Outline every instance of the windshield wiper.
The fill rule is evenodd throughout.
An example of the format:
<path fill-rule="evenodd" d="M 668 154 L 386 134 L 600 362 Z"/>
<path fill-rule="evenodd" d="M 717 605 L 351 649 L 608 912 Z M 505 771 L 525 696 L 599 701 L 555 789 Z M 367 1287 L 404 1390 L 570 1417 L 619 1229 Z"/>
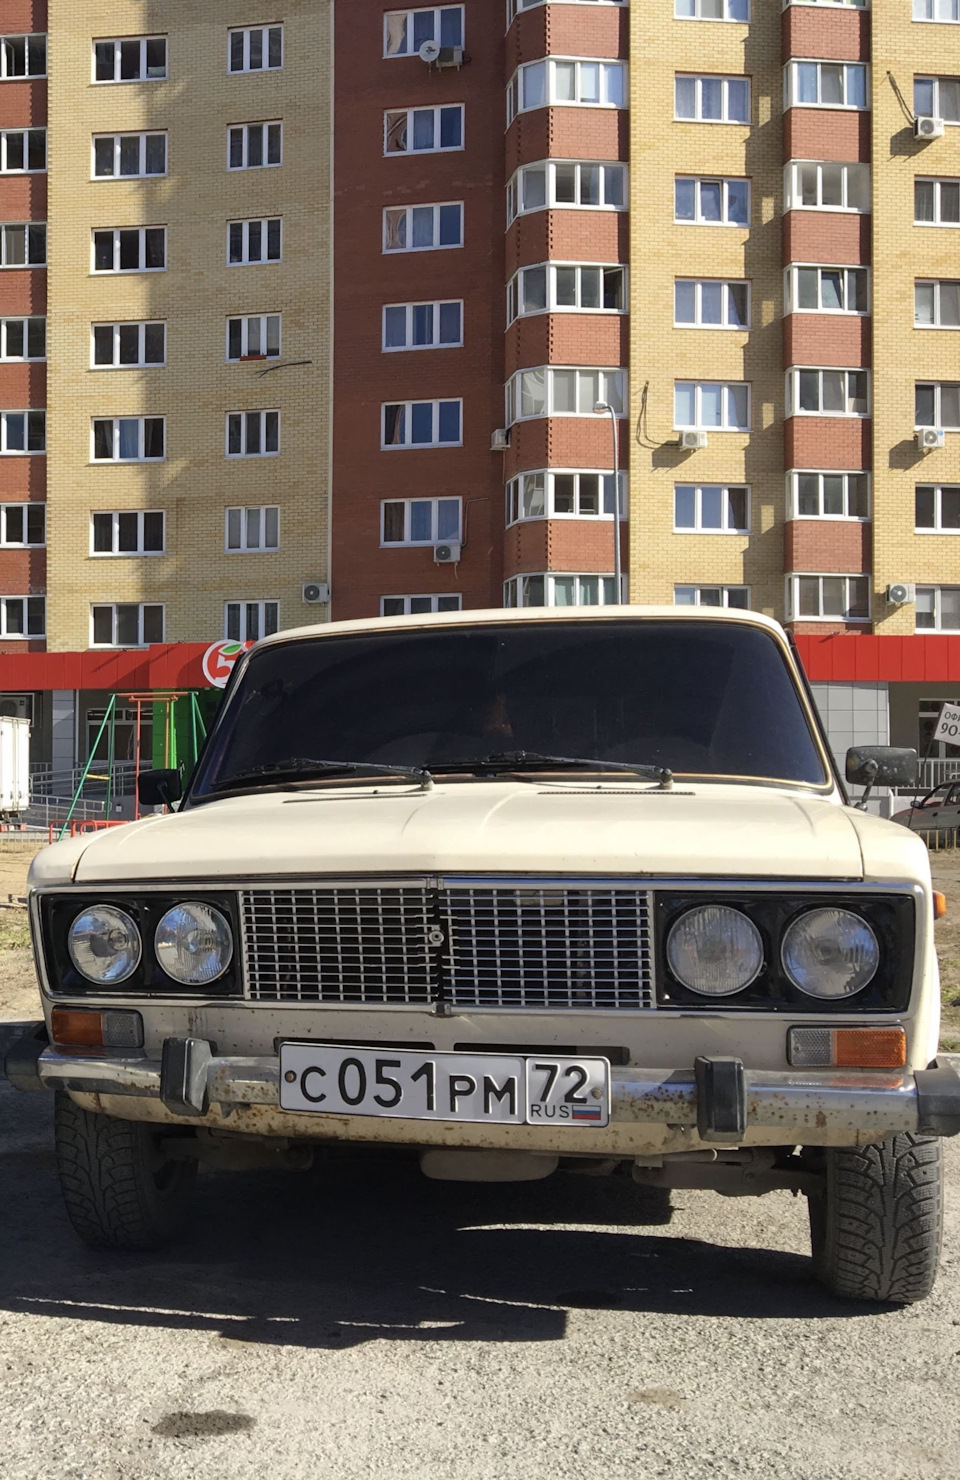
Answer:
<path fill-rule="evenodd" d="M 495 753 L 482 757 L 433 763 L 432 770 L 438 773 L 454 771 L 481 772 L 507 772 L 528 769 L 590 769 L 626 773 L 657 781 L 663 791 L 672 788 L 673 774 L 669 769 L 644 763 L 623 763 L 588 757 L 568 757 L 523 750 L 515 750 Z"/>
<path fill-rule="evenodd" d="M 433 789 L 433 778 L 427 768 L 379 764 L 365 761 L 331 760 L 302 757 L 291 757 L 284 760 L 255 767 L 213 782 L 210 790 L 225 790 L 244 785 L 260 783 L 270 784 L 288 779 L 299 780 L 308 779 L 310 775 L 364 774 L 402 777 L 418 782 L 422 791 Z"/>

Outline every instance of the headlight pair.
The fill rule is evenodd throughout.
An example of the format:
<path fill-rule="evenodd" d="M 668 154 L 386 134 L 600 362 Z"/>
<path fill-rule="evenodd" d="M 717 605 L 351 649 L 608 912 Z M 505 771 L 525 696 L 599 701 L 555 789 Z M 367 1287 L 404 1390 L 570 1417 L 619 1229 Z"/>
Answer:
<path fill-rule="evenodd" d="M 205 986 L 224 975 L 233 957 L 233 937 L 229 922 L 221 911 L 203 901 L 182 901 L 171 907 L 161 918 L 155 930 L 153 944 L 159 966 L 173 981 L 190 986 Z M 91 983 L 113 987 L 125 981 L 137 971 L 144 950 L 140 930 L 131 916 L 116 905 L 94 904 L 85 908 L 71 923 L 66 941 L 73 965 Z"/>
<path fill-rule="evenodd" d="M 864 917 L 838 907 L 822 906 L 801 912 L 786 928 L 780 944 L 780 962 L 791 984 L 807 996 L 835 1000 L 851 997 L 865 988 L 874 979 L 880 964 L 880 949 L 876 934 Z M 740 992 L 756 980 L 764 967 L 764 948 L 759 929 L 745 913 L 728 905 L 708 904 L 689 908 L 670 928 L 666 943 L 666 960 L 675 979 L 687 989 L 706 996 L 725 997 Z"/>

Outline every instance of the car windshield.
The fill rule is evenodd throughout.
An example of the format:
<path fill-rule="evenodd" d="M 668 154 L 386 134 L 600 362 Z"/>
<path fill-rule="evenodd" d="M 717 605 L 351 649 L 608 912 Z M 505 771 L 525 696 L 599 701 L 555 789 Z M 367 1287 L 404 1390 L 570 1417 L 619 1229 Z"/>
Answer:
<path fill-rule="evenodd" d="M 495 755 L 524 752 L 667 767 L 677 774 L 746 777 L 818 786 L 828 779 L 798 692 L 778 644 L 765 630 L 745 624 L 688 620 L 532 621 L 413 630 L 394 629 L 269 644 L 254 650 L 222 710 L 190 791 L 190 801 L 223 794 L 233 777 L 285 762 L 291 755 L 439 770 Z"/>

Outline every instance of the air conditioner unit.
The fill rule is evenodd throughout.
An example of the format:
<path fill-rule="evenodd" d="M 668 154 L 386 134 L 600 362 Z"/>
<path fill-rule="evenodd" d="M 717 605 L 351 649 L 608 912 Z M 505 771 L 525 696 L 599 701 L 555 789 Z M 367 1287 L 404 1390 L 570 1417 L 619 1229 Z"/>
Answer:
<path fill-rule="evenodd" d="M 945 447 L 945 430 L 938 428 L 922 428 L 916 432 L 916 446 L 923 451 Z"/>
<path fill-rule="evenodd" d="M 461 544 L 457 542 L 438 543 L 434 548 L 434 559 L 437 564 L 452 563 L 458 563 L 461 558 Z"/>
<path fill-rule="evenodd" d="M 508 449 L 510 444 L 510 436 L 509 429 L 502 428 L 494 430 L 491 436 L 490 451 L 504 451 Z"/>
<path fill-rule="evenodd" d="M 324 582 L 304 583 L 302 589 L 302 599 L 305 604 L 329 604 L 330 597 L 329 584 Z"/>
<path fill-rule="evenodd" d="M 914 120 L 914 137 L 919 140 L 930 140 L 942 137 L 945 131 L 943 119 L 929 116 L 917 116 Z"/>
<path fill-rule="evenodd" d="M 32 723 L 34 708 L 34 696 L 30 694 L 8 694 L 0 694 L 0 717 L 9 718 L 24 718 Z"/>
<path fill-rule="evenodd" d="M 708 446 L 708 434 L 704 431 L 685 431 L 681 433 L 679 443 L 680 447 L 686 450 L 704 448 Z"/>
<path fill-rule="evenodd" d="M 441 46 L 436 40 L 427 40 L 421 44 L 418 50 L 419 57 L 427 64 L 440 69 L 447 68 L 460 68 L 463 63 L 464 52 L 462 46 Z"/>
<path fill-rule="evenodd" d="M 912 583 L 892 583 L 886 587 L 886 599 L 888 604 L 895 605 L 914 604 L 916 600 L 916 585 Z"/>

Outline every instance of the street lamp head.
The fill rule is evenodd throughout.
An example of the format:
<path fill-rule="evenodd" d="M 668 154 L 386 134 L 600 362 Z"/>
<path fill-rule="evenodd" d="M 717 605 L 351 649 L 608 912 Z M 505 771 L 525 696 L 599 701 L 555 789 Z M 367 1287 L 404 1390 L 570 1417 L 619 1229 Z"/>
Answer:
<path fill-rule="evenodd" d="M 595 414 L 606 414 L 610 412 L 612 408 L 607 402 L 602 401 L 598 401 L 593 408 Z"/>

